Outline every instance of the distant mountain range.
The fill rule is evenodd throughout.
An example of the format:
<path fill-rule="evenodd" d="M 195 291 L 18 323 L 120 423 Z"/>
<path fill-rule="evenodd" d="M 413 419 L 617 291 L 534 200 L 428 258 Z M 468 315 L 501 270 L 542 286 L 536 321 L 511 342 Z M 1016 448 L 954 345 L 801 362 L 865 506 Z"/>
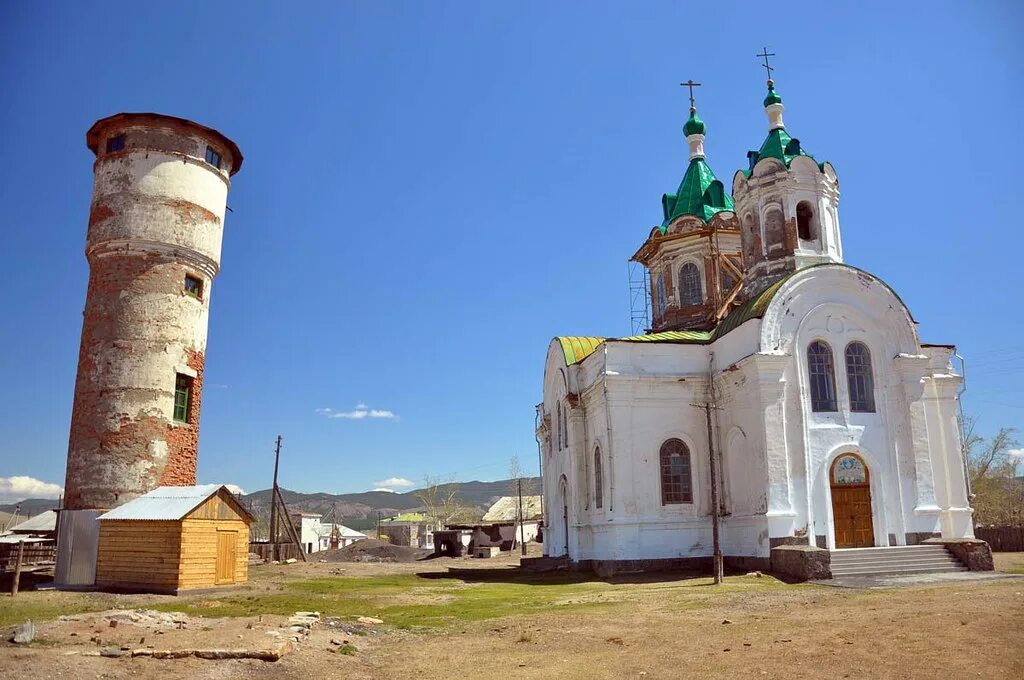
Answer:
<path fill-rule="evenodd" d="M 316 513 L 327 516 L 336 508 L 338 522 L 355 529 L 366 529 L 375 526 L 378 511 L 384 517 L 423 508 L 423 504 L 417 495 L 419 490 L 402 493 L 375 491 L 348 494 L 304 493 L 282 489 L 282 495 L 289 510 Z M 478 517 L 482 516 L 493 502 L 503 496 L 512 495 L 513 480 L 500 480 L 491 482 L 473 481 L 452 483 L 462 503 L 472 508 Z M 0 512 L 13 512 L 16 506 L 21 505 L 19 516 L 24 517 L 32 516 L 57 507 L 57 501 L 52 499 L 27 499 L 17 503 L 0 505 Z M 258 517 L 266 517 L 269 513 L 271 493 L 270 488 L 239 496 L 241 503 Z M 523 479 L 524 494 L 540 494 L 540 477 Z"/>
<path fill-rule="evenodd" d="M 403 512 L 423 509 L 423 504 L 418 496 L 419 490 L 400 493 L 377 491 L 336 495 L 325 493 L 301 493 L 282 488 L 282 495 L 289 510 L 307 512 L 328 516 L 336 509 L 337 521 L 353 529 L 368 529 L 376 525 L 378 511 L 381 517 L 388 517 Z M 513 480 L 500 480 L 491 482 L 473 481 L 452 483 L 461 502 L 473 509 L 476 516 L 481 517 L 498 498 L 512 494 Z M 271 490 L 267 489 L 240 496 L 240 501 L 258 517 L 266 517 L 269 513 Z M 540 493 L 540 477 L 523 478 L 524 493 L 530 492 L 535 495 Z"/>

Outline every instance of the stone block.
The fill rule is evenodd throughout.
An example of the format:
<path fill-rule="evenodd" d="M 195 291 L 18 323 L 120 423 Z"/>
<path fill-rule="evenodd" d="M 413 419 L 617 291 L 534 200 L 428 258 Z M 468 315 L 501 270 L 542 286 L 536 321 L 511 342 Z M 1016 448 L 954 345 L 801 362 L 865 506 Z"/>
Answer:
<path fill-rule="evenodd" d="M 771 549 L 771 570 L 785 580 L 793 582 L 832 578 L 830 563 L 830 551 L 813 546 L 805 545 L 783 545 Z"/>
<path fill-rule="evenodd" d="M 994 571 L 994 563 L 991 549 L 987 542 L 978 539 L 960 538 L 962 539 L 931 538 L 922 542 L 926 544 L 942 544 L 965 566 L 971 571 Z"/>

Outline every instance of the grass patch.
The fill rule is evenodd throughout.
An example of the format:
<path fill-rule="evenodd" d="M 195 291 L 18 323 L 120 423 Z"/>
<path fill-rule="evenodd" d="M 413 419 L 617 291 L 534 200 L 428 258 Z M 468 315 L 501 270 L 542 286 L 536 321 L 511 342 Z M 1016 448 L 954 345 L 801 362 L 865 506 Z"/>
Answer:
<path fill-rule="evenodd" d="M 241 594 L 161 604 L 155 609 L 214 617 L 241 617 L 265 614 L 290 615 L 296 611 L 315 610 L 326 616 L 370 616 L 383 619 L 388 625 L 403 629 L 438 628 L 453 624 L 550 611 L 569 612 L 609 609 L 624 605 L 645 593 L 655 593 L 657 597 L 698 607 L 720 595 L 754 590 L 792 587 L 768 577 L 730 577 L 722 587 L 710 588 L 711 580 L 707 578 L 673 580 L 655 576 L 608 582 L 589 580 L 583 575 L 482 576 L 472 580 L 432 574 L 427 577 L 411 574 L 372 577 L 335 577 L 291 581 L 282 585 L 280 590 L 263 594 Z"/>
<path fill-rule="evenodd" d="M 113 608 L 114 599 L 88 594 L 66 594 L 70 596 L 58 599 L 48 598 L 43 599 L 36 593 L 29 591 L 14 597 L 4 597 L 0 602 L 0 627 L 15 626 L 30 620 L 35 622 L 53 619 L 62 615 L 73 615 Z"/>
<path fill-rule="evenodd" d="M 358 649 L 353 645 L 349 643 L 345 643 L 337 648 L 336 653 L 349 656 L 353 656 L 357 653 Z"/>

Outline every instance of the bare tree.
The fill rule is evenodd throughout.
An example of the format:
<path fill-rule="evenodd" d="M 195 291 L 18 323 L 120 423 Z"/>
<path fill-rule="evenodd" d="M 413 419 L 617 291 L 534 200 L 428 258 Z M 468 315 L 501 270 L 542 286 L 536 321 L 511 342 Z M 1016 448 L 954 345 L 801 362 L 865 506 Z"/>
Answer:
<path fill-rule="evenodd" d="M 967 467 L 969 472 L 975 523 L 981 525 L 1024 524 L 1024 481 L 1017 476 L 1021 458 L 1017 453 L 1021 444 L 1015 439 L 1015 428 L 1002 428 L 992 437 L 986 439 L 975 432 L 975 418 L 967 418 L 964 422 L 964 443 L 967 456 Z"/>
<path fill-rule="evenodd" d="M 509 487 L 510 495 L 514 496 L 519 493 L 519 484 L 522 483 L 522 494 L 524 497 L 538 495 L 536 479 L 526 475 L 521 466 L 517 455 L 511 457 L 509 467 L 509 476 L 510 480 Z"/>
<path fill-rule="evenodd" d="M 425 486 L 416 492 L 416 496 L 424 505 L 426 515 L 437 528 L 442 528 L 448 524 L 471 521 L 475 517 L 472 509 L 465 505 L 458 495 L 458 488 L 455 484 L 453 476 L 444 479 L 434 476 L 426 476 L 425 481 Z"/>

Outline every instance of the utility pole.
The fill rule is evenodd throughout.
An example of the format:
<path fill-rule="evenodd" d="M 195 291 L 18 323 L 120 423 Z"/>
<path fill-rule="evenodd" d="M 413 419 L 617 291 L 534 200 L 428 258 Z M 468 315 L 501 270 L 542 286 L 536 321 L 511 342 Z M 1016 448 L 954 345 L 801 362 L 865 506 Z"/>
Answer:
<path fill-rule="evenodd" d="M 522 480 L 521 477 L 518 481 L 518 496 L 519 518 L 521 553 L 524 558 L 527 554 L 527 547 L 525 542 L 524 513 L 523 508 L 522 485 Z"/>
<path fill-rule="evenodd" d="M 381 540 L 381 533 L 380 535 L 381 529 L 380 530 L 381 521 L 381 514 L 379 510 L 377 512 L 377 541 Z"/>
<path fill-rule="evenodd" d="M 712 516 L 713 551 L 713 578 L 715 584 L 721 584 L 723 579 L 723 561 L 720 543 L 719 515 L 720 511 L 718 491 L 718 476 L 711 411 L 719 408 L 715 402 L 713 363 L 714 357 L 712 352 L 709 360 L 708 381 L 708 400 L 703 403 L 694 403 L 690 405 L 703 409 L 705 413 L 707 429 L 710 472 Z"/>
<path fill-rule="evenodd" d="M 717 468 L 713 439 L 711 413 L 712 405 L 709 401 L 704 406 L 707 424 L 709 450 L 712 517 L 713 547 L 713 575 L 715 584 L 721 584 L 723 577 L 723 562 L 720 544 L 718 487 Z"/>
<path fill-rule="evenodd" d="M 276 439 L 275 456 L 275 460 L 271 500 L 270 527 L 271 559 L 275 561 L 279 561 L 280 557 L 277 537 L 278 533 L 277 528 L 277 504 L 278 482 L 279 460 L 282 438 L 279 434 Z"/>

